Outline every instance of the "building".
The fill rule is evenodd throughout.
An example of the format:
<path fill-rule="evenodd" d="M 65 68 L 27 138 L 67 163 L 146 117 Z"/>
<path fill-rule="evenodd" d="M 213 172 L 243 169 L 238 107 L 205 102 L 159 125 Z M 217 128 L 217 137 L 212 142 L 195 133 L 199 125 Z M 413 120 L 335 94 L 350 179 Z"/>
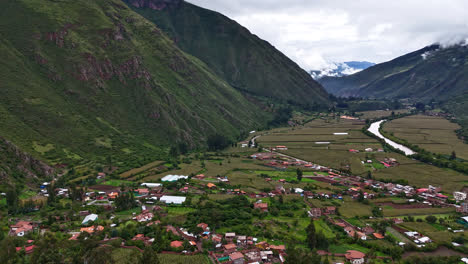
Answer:
<path fill-rule="evenodd" d="M 244 255 L 240 252 L 234 252 L 229 255 L 229 259 L 231 260 L 233 264 L 244 264 Z"/>
<path fill-rule="evenodd" d="M 365 254 L 359 251 L 353 250 L 348 250 L 345 255 L 345 256 L 347 260 L 348 261 L 353 264 L 361 264 L 365 262 L 365 258 L 364 260 Z"/>
<path fill-rule="evenodd" d="M 289 149 L 285 146 L 279 145 L 281 146 L 277 146 L 275 147 L 276 149 L 277 150 L 287 150 Z"/>
<path fill-rule="evenodd" d="M 254 209 L 259 209 L 264 212 L 268 212 L 268 204 L 266 203 L 260 203 L 256 202 L 258 203 L 254 203 Z"/>
<path fill-rule="evenodd" d="M 183 246 L 183 242 L 181 241 L 172 241 L 170 244 L 171 247 L 174 248 L 179 248 Z"/>
<path fill-rule="evenodd" d="M 468 203 L 466 202 L 462 203 L 458 208 L 457 206 L 456 211 L 461 213 L 466 214 L 468 213 Z"/>
<path fill-rule="evenodd" d="M 311 208 L 310 212 L 309 210 L 308 213 L 309 217 L 316 218 L 317 218 L 321 217 L 322 213 L 321 209 L 319 208 Z"/>
<path fill-rule="evenodd" d="M 27 234 L 28 233 L 33 231 L 33 226 L 31 222 L 23 221 L 19 221 L 14 225 L 10 226 L 10 230 L 9 235 L 12 236 L 17 236 L 21 237 Z"/>
<path fill-rule="evenodd" d="M 139 194 L 137 195 L 145 196 L 149 194 L 149 190 L 146 188 L 140 188 L 135 191 Z"/>
<path fill-rule="evenodd" d="M 207 226 L 209 225 L 205 223 L 201 223 L 196 226 L 202 228 L 203 231 L 205 232 L 210 230 L 209 226 Z"/>
<path fill-rule="evenodd" d="M 177 181 L 181 179 L 188 179 L 188 176 L 178 175 L 167 175 L 160 180 L 163 182 L 173 182 Z"/>
<path fill-rule="evenodd" d="M 82 222 L 83 225 L 90 223 L 88 222 L 93 222 L 97 220 L 98 219 L 98 215 L 96 214 L 90 214 L 86 216 Z"/>
<path fill-rule="evenodd" d="M 94 233 L 96 231 L 103 231 L 104 229 L 104 227 L 102 226 L 92 226 L 88 227 L 85 227 L 80 229 L 80 232 L 86 232 L 90 234 Z"/>
<path fill-rule="evenodd" d="M 163 185 L 160 183 L 143 183 L 140 185 L 148 188 L 155 188 L 160 187 Z"/>
<path fill-rule="evenodd" d="M 139 222 L 146 222 L 151 221 L 154 216 L 154 214 L 153 213 L 148 211 L 149 210 L 143 210 L 141 214 L 137 215 L 135 219 Z"/>
<path fill-rule="evenodd" d="M 225 251 L 225 252 L 229 253 L 234 252 L 237 248 L 238 247 L 234 244 L 232 243 L 228 243 L 230 244 L 227 244 L 223 246 Z"/>
<path fill-rule="evenodd" d="M 333 207 L 330 206 L 323 208 L 323 214 L 327 215 L 332 214 L 336 214 L 336 207 Z"/>
<path fill-rule="evenodd" d="M 165 195 L 160 198 L 160 201 L 165 203 L 168 204 L 181 204 L 185 202 L 186 198 L 187 197 L 179 196 L 169 196 Z"/>
<path fill-rule="evenodd" d="M 212 183 L 208 183 L 207 186 L 209 189 L 212 189 L 216 188 L 216 185 Z"/>
<path fill-rule="evenodd" d="M 467 197 L 467 194 L 463 192 L 454 192 L 453 194 L 454 198 L 457 202 L 461 201 L 465 201 Z"/>

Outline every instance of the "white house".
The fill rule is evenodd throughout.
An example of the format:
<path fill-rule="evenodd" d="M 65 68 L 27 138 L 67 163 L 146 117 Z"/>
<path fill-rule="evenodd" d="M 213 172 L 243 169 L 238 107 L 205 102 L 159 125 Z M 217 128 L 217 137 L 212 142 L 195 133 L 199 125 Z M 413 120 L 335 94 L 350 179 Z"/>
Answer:
<path fill-rule="evenodd" d="M 160 198 L 160 201 L 165 203 L 168 204 L 181 204 L 186 201 L 186 197 L 180 196 L 171 196 L 165 195 Z"/>
<path fill-rule="evenodd" d="M 466 200 L 467 196 L 467 194 L 463 192 L 454 192 L 453 195 L 455 200 L 458 202 L 458 201 L 462 201 Z"/>

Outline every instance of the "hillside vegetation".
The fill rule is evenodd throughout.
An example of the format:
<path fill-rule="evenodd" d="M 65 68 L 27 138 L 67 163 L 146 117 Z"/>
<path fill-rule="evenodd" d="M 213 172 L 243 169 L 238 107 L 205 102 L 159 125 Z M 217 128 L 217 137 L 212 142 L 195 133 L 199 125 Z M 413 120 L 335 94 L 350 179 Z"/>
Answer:
<path fill-rule="evenodd" d="M 257 103 L 247 100 L 242 94 L 216 75 L 206 64 L 180 50 L 159 28 L 130 9 L 121 0 L 81 1 L 19 0 L 15 1 L 2 1 L 0 5 L 0 88 L 2 92 L 0 99 L 0 134 L 31 154 L 55 162 L 78 162 L 91 159 L 104 162 L 111 159 L 115 162 L 143 159 L 151 160 L 166 155 L 169 146 L 181 141 L 192 147 L 203 146 L 208 136 L 217 133 L 233 139 L 242 132 L 263 125 L 271 118 L 271 114 L 262 111 Z"/>
<path fill-rule="evenodd" d="M 282 101 L 291 104 L 306 106 L 314 109 L 327 104 L 328 96 L 324 89 L 305 71 L 270 44 L 254 35 L 236 22 L 219 13 L 205 9 L 183 1 L 177 0 L 125 0 L 134 10 L 157 25 L 175 41 L 178 47 L 202 60 L 217 74 L 223 78 L 231 85 L 244 93 L 271 98 L 275 101 Z"/>

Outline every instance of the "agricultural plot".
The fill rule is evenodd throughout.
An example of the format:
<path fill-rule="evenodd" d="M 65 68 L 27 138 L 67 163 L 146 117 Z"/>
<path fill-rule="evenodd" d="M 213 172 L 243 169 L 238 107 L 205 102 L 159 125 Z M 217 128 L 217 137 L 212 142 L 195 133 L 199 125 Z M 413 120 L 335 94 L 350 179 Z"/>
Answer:
<path fill-rule="evenodd" d="M 401 114 L 408 113 L 408 110 L 406 109 L 401 109 L 397 110 L 381 110 L 369 111 L 357 112 L 356 114 L 362 119 L 370 119 L 370 120 L 379 118 L 384 117 L 391 116 L 392 112 L 393 112 L 396 114 Z"/>
<path fill-rule="evenodd" d="M 384 130 L 391 133 L 398 138 L 404 139 L 413 144 L 415 144 L 422 148 L 435 153 L 439 153 L 447 155 L 451 155 L 454 150 L 459 158 L 468 159 L 468 145 L 458 138 L 455 131 L 461 128 L 459 125 L 451 122 L 444 118 L 438 117 L 418 115 L 396 119 L 384 125 Z"/>
<path fill-rule="evenodd" d="M 314 162 L 326 166 L 341 169 L 350 167 L 353 172 L 358 174 L 363 173 L 368 170 L 360 162 L 366 157 L 366 153 L 349 153 L 349 149 L 356 149 L 363 150 L 367 148 L 381 148 L 381 144 L 376 140 L 367 136 L 361 132 L 363 124 L 359 122 L 348 120 L 331 120 L 327 121 L 320 119 L 307 123 L 303 128 L 289 130 L 282 130 L 272 131 L 268 134 L 263 136 L 258 139 L 259 144 L 265 147 L 273 147 L 277 145 L 286 145 L 288 149 L 285 153 L 294 157 Z M 347 133 L 347 135 L 334 135 L 334 133 Z"/>

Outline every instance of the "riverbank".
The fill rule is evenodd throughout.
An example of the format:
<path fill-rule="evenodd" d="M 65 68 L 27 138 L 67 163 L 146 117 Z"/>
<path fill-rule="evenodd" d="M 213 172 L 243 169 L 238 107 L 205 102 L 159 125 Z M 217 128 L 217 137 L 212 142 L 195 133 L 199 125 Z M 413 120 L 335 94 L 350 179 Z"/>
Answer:
<path fill-rule="evenodd" d="M 409 148 L 401 144 L 395 142 L 385 137 L 381 134 L 379 130 L 382 123 L 383 123 L 387 120 L 381 120 L 373 123 L 369 126 L 368 131 L 373 134 L 379 138 L 384 140 L 385 142 L 394 148 L 399 150 L 403 152 L 407 156 L 416 154 L 416 152 L 415 152 Z"/>

